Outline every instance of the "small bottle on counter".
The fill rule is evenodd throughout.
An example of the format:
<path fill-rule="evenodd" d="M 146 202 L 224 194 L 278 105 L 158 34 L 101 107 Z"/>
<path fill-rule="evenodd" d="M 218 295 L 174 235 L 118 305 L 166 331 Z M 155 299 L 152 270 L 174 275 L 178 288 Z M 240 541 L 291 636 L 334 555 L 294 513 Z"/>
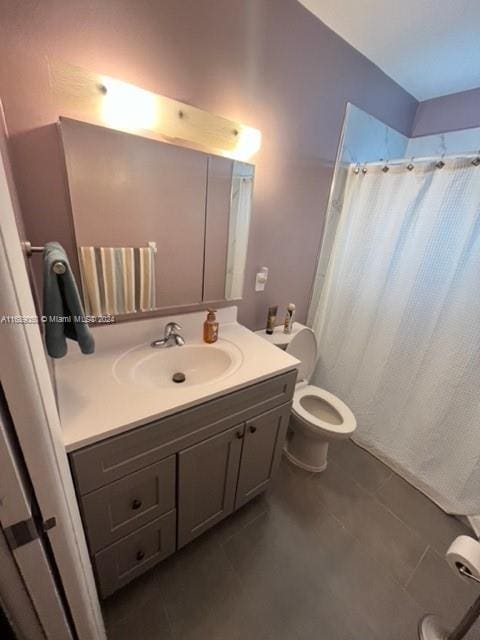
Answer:
<path fill-rule="evenodd" d="M 208 309 L 207 317 L 204 323 L 203 338 L 205 342 L 210 344 L 216 342 L 218 339 L 219 323 L 216 319 L 216 310 L 212 309 Z"/>
<path fill-rule="evenodd" d="M 296 306 L 292 303 L 287 304 L 287 309 L 284 322 L 284 328 L 283 332 L 286 334 L 292 334 Z"/>
<path fill-rule="evenodd" d="M 266 327 L 266 333 L 270 335 L 272 335 L 273 334 L 275 325 L 278 308 L 278 306 L 270 306 L 268 310 L 267 322 Z"/>

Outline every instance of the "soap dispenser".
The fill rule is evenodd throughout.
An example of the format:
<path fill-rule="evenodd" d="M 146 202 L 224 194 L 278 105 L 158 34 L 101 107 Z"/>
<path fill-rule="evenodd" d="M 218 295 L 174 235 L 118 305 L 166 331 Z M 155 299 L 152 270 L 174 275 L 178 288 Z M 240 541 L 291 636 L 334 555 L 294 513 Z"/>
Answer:
<path fill-rule="evenodd" d="M 216 342 L 218 339 L 219 322 L 216 319 L 216 310 L 212 309 L 208 309 L 207 317 L 204 323 L 204 327 L 203 336 L 205 342 L 210 344 Z"/>

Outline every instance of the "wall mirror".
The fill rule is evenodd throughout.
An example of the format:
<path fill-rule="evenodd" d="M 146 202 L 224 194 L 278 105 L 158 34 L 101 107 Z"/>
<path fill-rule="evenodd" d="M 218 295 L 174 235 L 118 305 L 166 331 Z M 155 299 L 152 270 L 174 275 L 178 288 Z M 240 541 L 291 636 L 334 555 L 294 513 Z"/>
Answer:
<path fill-rule="evenodd" d="M 91 315 L 132 313 L 160 309 L 242 298 L 253 188 L 254 165 L 62 117 L 59 125 L 65 155 L 67 179 L 80 266 L 83 295 L 87 313 Z"/>

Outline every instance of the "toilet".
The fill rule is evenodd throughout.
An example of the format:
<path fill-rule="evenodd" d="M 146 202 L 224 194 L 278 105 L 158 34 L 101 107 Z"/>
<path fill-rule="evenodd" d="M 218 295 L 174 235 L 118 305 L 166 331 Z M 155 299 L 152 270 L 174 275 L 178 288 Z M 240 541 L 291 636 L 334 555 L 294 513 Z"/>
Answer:
<path fill-rule="evenodd" d="M 305 470 L 312 472 L 321 472 L 327 468 L 328 443 L 332 440 L 349 438 L 356 430 L 356 420 L 351 410 L 338 398 L 324 389 L 308 384 L 316 363 L 317 347 L 315 336 L 311 329 L 305 327 L 295 335 L 285 350 L 300 361 L 289 426 L 289 433 L 284 448 L 284 454 L 292 463 Z"/>

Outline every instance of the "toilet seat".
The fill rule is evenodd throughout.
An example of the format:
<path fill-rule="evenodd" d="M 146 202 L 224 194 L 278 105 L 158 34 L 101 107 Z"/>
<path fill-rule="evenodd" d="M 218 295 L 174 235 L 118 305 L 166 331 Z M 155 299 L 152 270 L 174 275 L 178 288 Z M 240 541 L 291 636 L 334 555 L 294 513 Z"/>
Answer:
<path fill-rule="evenodd" d="M 324 432 L 331 437 L 349 437 L 356 430 L 356 420 L 351 410 L 339 398 L 325 390 L 313 385 L 307 385 L 296 389 L 294 395 L 292 407 L 292 411 L 299 420 L 308 428 L 317 433 Z M 301 401 L 307 397 L 318 398 L 332 407 L 338 413 L 342 420 L 342 424 L 334 424 L 321 419 L 303 407 Z"/>
<path fill-rule="evenodd" d="M 351 409 L 332 393 L 309 383 L 317 361 L 317 348 L 315 336 L 311 329 L 305 327 L 292 338 L 286 350 L 300 361 L 297 380 L 291 412 L 289 435 L 284 446 L 284 455 L 295 465 L 310 472 L 318 473 L 327 469 L 327 456 L 329 444 L 332 440 L 349 438 L 357 428 L 356 420 Z"/>

